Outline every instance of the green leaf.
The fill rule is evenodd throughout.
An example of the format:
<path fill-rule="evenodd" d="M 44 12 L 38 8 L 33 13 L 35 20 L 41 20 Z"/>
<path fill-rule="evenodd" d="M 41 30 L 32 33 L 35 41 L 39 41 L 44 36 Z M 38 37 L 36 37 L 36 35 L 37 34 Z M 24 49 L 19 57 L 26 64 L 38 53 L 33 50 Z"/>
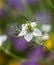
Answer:
<path fill-rule="evenodd" d="M 22 13 L 22 14 L 25 18 L 29 20 L 32 16 L 32 13 L 30 8 L 29 7 L 25 7 L 23 12 Z"/>

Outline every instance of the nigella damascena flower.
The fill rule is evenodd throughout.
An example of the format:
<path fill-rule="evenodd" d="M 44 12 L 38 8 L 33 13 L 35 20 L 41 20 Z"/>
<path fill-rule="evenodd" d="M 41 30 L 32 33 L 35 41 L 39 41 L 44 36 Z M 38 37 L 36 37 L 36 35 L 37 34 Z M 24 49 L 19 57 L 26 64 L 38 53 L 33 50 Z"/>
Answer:
<path fill-rule="evenodd" d="M 43 39 L 41 40 L 48 40 L 49 38 L 49 34 L 48 34 L 51 30 L 51 25 L 49 24 L 43 24 L 41 27 L 43 34 L 41 38 Z"/>
<path fill-rule="evenodd" d="M 37 46 L 28 52 L 27 57 L 30 61 L 37 61 L 43 57 L 44 52 L 44 48 L 43 47 L 38 45 L 39 46 Z"/>
<path fill-rule="evenodd" d="M 26 49 L 27 47 L 27 42 L 22 38 L 16 38 L 13 40 L 14 46 L 14 48 L 18 51 L 22 51 Z"/>
<path fill-rule="evenodd" d="M 39 12 L 36 14 L 36 18 L 37 17 L 39 22 L 43 23 L 47 23 L 51 22 L 51 14 L 47 12 Z"/>
<path fill-rule="evenodd" d="M 36 4 L 34 3 L 38 2 L 38 0 L 26 0 L 27 4 L 31 5 L 29 4 Z"/>
<path fill-rule="evenodd" d="M 23 36 L 24 36 L 24 39 L 28 42 L 32 40 L 33 36 L 38 37 L 36 36 L 41 36 L 42 35 L 41 31 L 37 28 L 36 27 L 37 23 L 36 25 L 36 22 L 31 22 L 33 23 L 22 24 L 22 29 L 18 36 L 18 37 Z"/>
<path fill-rule="evenodd" d="M 12 7 L 18 10 L 20 10 L 24 7 L 22 7 L 22 2 L 21 4 L 20 0 L 8 0 L 8 4 Z"/>
<path fill-rule="evenodd" d="M 24 40 L 26 39 L 16 37 L 16 36 L 12 34 L 8 34 L 8 38 L 12 43 L 15 50 L 20 52 L 25 50 L 27 47 L 28 46 L 26 41 Z"/>
<path fill-rule="evenodd" d="M 38 63 L 34 61 L 29 61 L 29 60 L 26 62 L 22 62 L 21 65 L 38 65 Z"/>
<path fill-rule="evenodd" d="M 20 1 L 24 4 L 30 5 L 38 3 L 39 0 L 22 0 Z"/>

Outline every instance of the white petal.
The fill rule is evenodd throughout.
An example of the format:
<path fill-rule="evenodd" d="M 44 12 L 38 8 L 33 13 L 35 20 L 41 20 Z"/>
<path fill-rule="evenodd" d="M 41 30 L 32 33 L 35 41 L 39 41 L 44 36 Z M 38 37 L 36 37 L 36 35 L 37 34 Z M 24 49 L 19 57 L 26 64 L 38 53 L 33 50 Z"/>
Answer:
<path fill-rule="evenodd" d="M 33 35 L 36 36 L 42 36 L 42 34 L 40 30 L 36 28 L 37 29 L 34 29 Z"/>
<path fill-rule="evenodd" d="M 2 36 L 4 42 L 5 41 L 7 40 L 7 36 L 5 35 Z"/>
<path fill-rule="evenodd" d="M 0 47 L 3 43 L 3 42 L 7 40 L 7 36 L 5 35 L 1 35 L 0 38 Z"/>
<path fill-rule="evenodd" d="M 44 24 L 42 27 L 42 31 L 47 32 L 49 32 L 51 30 L 51 26 L 48 24 Z"/>
<path fill-rule="evenodd" d="M 26 34 L 26 31 L 22 30 L 19 34 L 18 36 L 22 36 Z"/>
<path fill-rule="evenodd" d="M 26 30 L 27 26 L 27 24 L 22 24 L 22 30 Z"/>
<path fill-rule="evenodd" d="M 2 45 L 3 41 L 1 35 L 0 38 L 0 47 Z"/>
<path fill-rule="evenodd" d="M 25 40 L 28 42 L 32 40 L 33 36 L 31 33 L 26 33 L 28 34 L 24 35 Z"/>
<path fill-rule="evenodd" d="M 3 42 L 1 40 L 0 42 L 0 46 L 2 46 Z"/>
<path fill-rule="evenodd" d="M 49 35 L 48 34 L 44 34 L 42 37 L 42 40 L 46 40 L 49 39 Z"/>
<path fill-rule="evenodd" d="M 37 25 L 36 22 L 32 22 L 31 25 L 33 27 L 35 27 Z"/>

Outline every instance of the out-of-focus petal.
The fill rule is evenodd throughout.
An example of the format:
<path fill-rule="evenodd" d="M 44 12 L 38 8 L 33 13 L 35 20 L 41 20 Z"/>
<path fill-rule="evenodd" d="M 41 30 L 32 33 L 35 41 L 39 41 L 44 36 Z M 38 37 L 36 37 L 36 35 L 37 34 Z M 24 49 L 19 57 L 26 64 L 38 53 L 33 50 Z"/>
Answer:
<path fill-rule="evenodd" d="M 36 22 L 32 22 L 31 25 L 33 27 L 35 27 L 37 25 Z"/>
<path fill-rule="evenodd" d="M 39 64 L 35 61 L 29 61 L 29 60 L 26 62 L 22 62 L 21 65 L 37 65 Z"/>
<path fill-rule="evenodd" d="M 34 29 L 33 35 L 36 36 L 41 36 L 42 34 L 40 30 L 36 28 L 37 29 Z"/>
<path fill-rule="evenodd" d="M 44 48 L 41 46 L 36 46 L 36 47 L 32 49 L 32 50 L 28 52 L 27 57 L 28 59 L 32 61 L 36 61 L 43 57 L 44 52 Z"/>
<path fill-rule="evenodd" d="M 49 39 L 49 35 L 47 33 L 45 34 L 41 37 L 43 41 L 44 40 L 48 40 Z"/>
<path fill-rule="evenodd" d="M 26 43 L 25 39 L 21 38 L 14 38 L 12 42 L 13 42 L 13 45 L 16 51 L 22 51 L 26 49 L 27 47 L 27 41 Z"/>
<path fill-rule="evenodd" d="M 49 32 L 51 30 L 51 26 L 48 24 L 43 24 L 42 29 L 42 31 L 47 32 Z"/>

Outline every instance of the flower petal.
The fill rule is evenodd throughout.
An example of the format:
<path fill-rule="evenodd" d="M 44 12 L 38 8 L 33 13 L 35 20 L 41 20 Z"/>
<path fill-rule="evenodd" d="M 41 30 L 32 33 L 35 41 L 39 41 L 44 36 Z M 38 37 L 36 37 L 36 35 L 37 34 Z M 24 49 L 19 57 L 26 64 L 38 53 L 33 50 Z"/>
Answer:
<path fill-rule="evenodd" d="M 3 42 L 2 37 L 0 37 L 0 46 L 1 46 Z"/>
<path fill-rule="evenodd" d="M 51 30 L 51 26 L 48 24 L 43 24 L 42 29 L 42 31 L 47 32 L 49 32 Z"/>
<path fill-rule="evenodd" d="M 1 35 L 0 38 L 0 47 L 3 43 L 3 42 L 7 40 L 7 36 L 5 35 Z"/>
<path fill-rule="evenodd" d="M 26 34 L 26 31 L 24 30 L 22 30 L 19 34 L 18 36 L 22 36 Z"/>
<path fill-rule="evenodd" d="M 49 35 L 47 33 L 42 36 L 42 40 L 46 40 L 49 39 Z"/>
<path fill-rule="evenodd" d="M 22 30 L 26 30 L 27 26 L 27 24 L 22 24 Z"/>
<path fill-rule="evenodd" d="M 32 22 L 31 25 L 33 27 L 35 27 L 37 25 L 36 22 Z"/>
<path fill-rule="evenodd" d="M 34 36 L 30 33 L 26 33 L 28 34 L 24 35 L 25 40 L 29 42 L 30 40 L 31 42 L 31 40 L 33 37 Z"/>
<path fill-rule="evenodd" d="M 7 36 L 5 35 L 2 36 L 4 42 L 5 41 L 7 40 Z"/>
<path fill-rule="evenodd" d="M 36 36 L 42 36 L 42 34 L 40 30 L 36 28 L 37 29 L 34 29 L 33 35 Z"/>

